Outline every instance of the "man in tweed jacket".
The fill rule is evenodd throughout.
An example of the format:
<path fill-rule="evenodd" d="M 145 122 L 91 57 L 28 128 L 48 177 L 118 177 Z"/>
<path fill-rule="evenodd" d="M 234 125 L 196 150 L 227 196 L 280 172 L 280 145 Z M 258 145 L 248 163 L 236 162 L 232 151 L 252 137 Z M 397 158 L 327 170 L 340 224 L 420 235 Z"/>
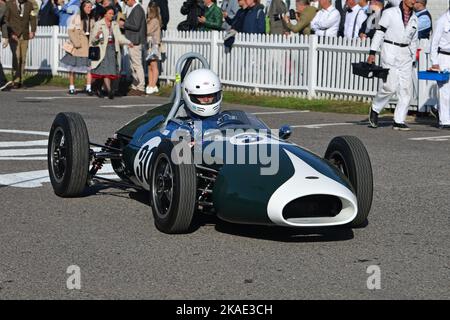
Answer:
<path fill-rule="evenodd" d="M 6 9 L 4 19 L 9 31 L 4 34 L 2 32 L 2 37 L 5 41 L 9 41 L 13 57 L 13 78 L 14 88 L 21 88 L 25 68 L 28 46 L 28 41 L 34 38 L 37 26 L 36 12 L 33 4 L 31 1 L 23 0 L 11 0 L 6 2 Z"/>
<path fill-rule="evenodd" d="M 0 1 L 0 27 L 1 33 L 6 35 L 8 31 L 7 32 L 7 27 L 5 22 L 4 24 L 4 15 L 6 11 L 6 5 L 5 1 L 1 0 Z M 6 90 L 12 82 L 8 82 L 4 73 L 3 68 L 3 67 L 0 60 L 0 90 Z M 8 45 L 8 41 L 7 40 L 3 42 L 3 48 L 4 48 Z"/>

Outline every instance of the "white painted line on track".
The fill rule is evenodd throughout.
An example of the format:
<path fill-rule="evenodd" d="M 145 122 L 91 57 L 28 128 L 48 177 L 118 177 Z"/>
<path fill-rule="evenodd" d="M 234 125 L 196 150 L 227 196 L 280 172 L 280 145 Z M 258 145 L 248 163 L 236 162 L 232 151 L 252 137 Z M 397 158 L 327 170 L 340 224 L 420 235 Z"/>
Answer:
<path fill-rule="evenodd" d="M 48 132 L 38 131 L 30 131 L 16 130 L 4 129 L 0 129 L 0 133 L 4 133 L 19 134 L 36 135 L 45 136 L 49 136 L 49 134 Z"/>
<path fill-rule="evenodd" d="M 436 141 L 434 142 L 446 141 L 450 140 L 450 135 L 446 136 L 442 136 L 428 137 L 410 138 L 409 139 L 409 140 L 416 141 Z"/>
<path fill-rule="evenodd" d="M 42 161 L 47 160 L 47 156 L 43 157 L 0 157 L 0 160 L 5 161 L 35 161 L 37 160 Z"/>
<path fill-rule="evenodd" d="M 24 97 L 24 99 L 31 100 L 48 100 L 65 99 L 98 99 L 98 97 L 94 96 L 59 96 L 47 97 L 43 96 L 45 97 Z"/>
<path fill-rule="evenodd" d="M 44 182 L 50 182 L 48 170 L 39 170 L 35 171 L 22 172 L 18 173 L 4 174 L 0 175 L 0 185 L 10 186 L 24 188 L 32 188 L 41 187 Z"/>
<path fill-rule="evenodd" d="M 0 150 L 0 157 L 16 156 L 16 155 L 20 156 L 37 155 L 46 155 L 47 153 L 47 149 L 4 149 Z"/>
<path fill-rule="evenodd" d="M 285 114 L 302 113 L 308 113 L 311 111 L 307 110 L 299 110 L 297 111 L 283 111 L 265 112 L 255 112 L 251 114 L 256 115 L 264 115 L 281 114 Z"/>
<path fill-rule="evenodd" d="M 369 125 L 369 122 L 367 121 L 363 121 L 359 122 L 355 121 L 356 122 L 336 123 L 324 123 L 320 124 L 300 125 L 293 125 L 290 127 L 295 128 L 302 128 L 315 129 L 319 129 L 324 127 L 333 126 L 337 126 L 364 125 Z M 392 123 L 392 121 L 379 121 L 379 125 L 380 124 Z"/>
<path fill-rule="evenodd" d="M 163 103 L 159 104 L 139 104 L 121 105 L 104 105 L 98 106 L 101 108 L 114 108 L 121 109 L 137 107 L 154 107 L 161 106 Z"/>
<path fill-rule="evenodd" d="M 0 142 L 0 148 L 3 147 L 18 147 L 37 146 L 47 146 L 48 142 L 48 140 L 37 140 L 33 141 L 14 141 Z"/>
<path fill-rule="evenodd" d="M 69 90 L 65 89 L 15 89 L 11 92 L 66 92 Z"/>
<path fill-rule="evenodd" d="M 47 150 L 48 140 L 32 140 L 30 141 L 0 141 L 0 161 L 47 161 Z M 0 133 L 19 134 L 48 136 L 48 132 L 34 131 L 13 130 L 7 129 L 0 129 Z M 102 149 L 99 147 L 92 148 L 96 153 Z M 37 146 L 42 148 L 33 148 Z M 31 148 L 25 148 L 30 146 Z"/>
<path fill-rule="evenodd" d="M 315 129 L 319 129 L 324 127 L 333 126 L 343 126 L 356 125 L 356 123 L 323 123 L 321 124 L 302 125 L 294 125 L 290 127 L 295 128 L 302 128 Z"/>
<path fill-rule="evenodd" d="M 22 172 L 16 173 L 4 174 L 0 174 L 0 185 L 15 187 L 24 188 L 34 188 L 43 186 L 43 183 L 51 182 L 50 181 L 48 170 L 38 170 L 34 171 Z M 113 167 L 109 164 L 106 164 L 99 172 L 99 176 L 111 179 L 118 178 L 114 173 Z"/>

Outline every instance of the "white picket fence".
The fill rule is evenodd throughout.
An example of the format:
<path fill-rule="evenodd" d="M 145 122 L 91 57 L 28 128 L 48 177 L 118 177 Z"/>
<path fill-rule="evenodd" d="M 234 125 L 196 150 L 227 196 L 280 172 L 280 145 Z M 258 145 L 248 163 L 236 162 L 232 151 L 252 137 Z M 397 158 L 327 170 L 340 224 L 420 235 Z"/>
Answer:
<path fill-rule="evenodd" d="M 182 32 L 170 31 L 165 34 L 164 41 L 166 43 L 169 59 L 161 78 L 174 80 L 174 61 L 183 54 L 190 51 L 195 51 L 204 54 L 211 63 L 212 69 L 218 73 L 224 85 L 249 91 L 268 91 L 273 94 L 315 97 L 360 97 L 371 98 L 376 94 L 377 81 L 365 79 L 355 79 L 351 72 L 351 63 L 365 59 L 368 51 L 368 42 L 359 40 L 351 41 L 335 38 L 320 38 L 313 36 L 291 36 L 238 34 L 231 53 L 225 53 L 223 34 L 218 32 Z"/>
<path fill-rule="evenodd" d="M 59 68 L 59 60 L 64 56 L 64 51 L 61 46 L 68 37 L 65 28 L 61 28 L 57 27 L 38 27 L 36 34 L 36 38 L 29 42 L 26 66 L 26 70 L 31 71 L 38 71 L 44 73 L 50 72 L 54 75 L 58 74 L 59 71 L 64 72 L 63 68 Z M 8 48 L 0 50 L 0 57 L 3 67 L 7 69 L 12 67 L 12 55 L 9 46 Z"/>
<path fill-rule="evenodd" d="M 178 58 L 185 53 L 194 51 L 203 54 L 210 63 L 213 70 L 218 73 L 223 83 L 228 89 L 265 94 L 314 98 L 347 99 L 370 101 L 376 93 L 379 84 L 378 80 L 361 78 L 353 75 L 351 63 L 366 60 L 370 45 L 369 40 L 362 41 L 339 38 L 326 38 L 314 36 L 301 36 L 295 35 L 287 36 L 238 34 L 231 53 L 225 53 L 223 32 L 181 32 L 172 30 L 164 33 L 163 40 L 166 48 L 167 58 L 164 62 L 161 78 L 172 82 L 175 78 L 175 65 Z M 35 39 L 30 42 L 26 68 L 31 71 L 50 72 L 54 75 L 64 75 L 67 71 L 58 63 L 65 53 L 61 46 L 68 37 L 65 28 L 53 27 L 39 27 Z M 420 82 L 420 89 L 417 80 L 414 87 L 416 93 L 411 102 L 412 105 L 435 104 L 435 83 Z M 422 49 L 419 70 L 424 70 L 429 66 L 428 41 L 423 41 L 420 46 Z M 11 51 L 3 48 L 0 52 L 0 58 L 5 68 L 11 68 Z M 391 102 L 395 104 L 395 99 Z"/>

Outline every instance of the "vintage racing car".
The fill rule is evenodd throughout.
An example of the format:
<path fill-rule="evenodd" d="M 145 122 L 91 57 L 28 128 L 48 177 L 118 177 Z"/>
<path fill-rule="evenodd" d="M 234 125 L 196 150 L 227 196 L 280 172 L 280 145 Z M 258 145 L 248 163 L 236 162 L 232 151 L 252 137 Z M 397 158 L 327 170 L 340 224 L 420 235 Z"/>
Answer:
<path fill-rule="evenodd" d="M 272 130 L 262 121 L 252 114 L 234 110 L 215 112 L 221 101 L 214 101 L 213 115 L 205 117 L 194 117 L 185 111 L 188 87 L 193 85 L 189 78 L 196 70 L 189 72 L 195 61 L 203 65 L 203 70 L 210 70 L 206 58 L 194 53 L 189 53 L 180 58 L 176 66 L 177 77 L 170 103 L 154 108 L 125 125 L 103 144 L 90 142 L 85 122 L 78 113 L 61 113 L 56 116 L 50 131 L 48 149 L 48 168 L 54 192 L 60 197 L 76 197 L 82 195 L 88 187 L 99 181 L 140 189 L 148 193 L 156 227 L 164 233 L 184 233 L 189 231 L 195 212 L 212 214 L 229 222 L 247 224 L 274 225 L 290 227 L 324 227 L 342 225 L 350 228 L 365 226 L 372 202 L 373 191 L 372 168 L 368 153 L 360 140 L 352 136 L 335 137 L 329 144 L 324 157 L 319 156 L 287 140 L 292 132 L 289 126 L 284 126 L 279 130 Z M 98 171 L 108 159 L 121 181 L 109 180 L 96 175 Z M 198 113 L 204 112 L 201 105 L 197 103 L 190 106 Z M 195 89 L 201 90 L 202 85 L 210 82 L 195 84 Z M 265 147 L 267 157 L 259 157 Z M 222 93 L 219 83 L 215 91 Z"/>

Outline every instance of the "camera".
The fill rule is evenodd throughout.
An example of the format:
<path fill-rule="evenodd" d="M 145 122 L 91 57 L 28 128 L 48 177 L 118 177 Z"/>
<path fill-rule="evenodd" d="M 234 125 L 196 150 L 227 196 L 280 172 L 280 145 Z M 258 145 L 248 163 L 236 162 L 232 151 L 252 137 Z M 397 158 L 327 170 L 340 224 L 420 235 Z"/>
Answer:
<path fill-rule="evenodd" d="M 294 9 L 290 9 L 289 12 L 289 16 L 290 20 L 296 20 L 297 13 L 296 12 Z"/>
<path fill-rule="evenodd" d="M 202 2 L 198 0 L 188 0 L 184 2 L 183 3 L 180 11 L 182 15 L 188 15 L 200 17 L 205 15 L 205 8 Z"/>
<path fill-rule="evenodd" d="M 182 5 L 182 7 L 190 9 L 191 8 L 198 3 L 197 2 L 196 0 L 186 0 L 188 1 L 184 1 Z"/>
<path fill-rule="evenodd" d="M 203 3 L 198 0 L 188 0 L 184 2 L 183 3 L 181 9 L 182 10 L 180 10 L 183 15 L 187 15 L 193 11 L 198 11 L 196 12 L 198 16 L 203 16 L 205 13 L 205 9 Z"/>
<path fill-rule="evenodd" d="M 195 30 L 199 27 L 198 18 L 205 15 L 205 8 L 202 1 L 198 0 L 187 0 L 184 1 L 180 10 L 180 13 L 187 16 L 186 20 L 181 22 L 176 28 L 180 31 L 188 31 Z"/>
<path fill-rule="evenodd" d="M 296 11 L 294 9 L 290 9 L 287 14 L 289 14 L 290 21 L 291 20 L 296 20 Z M 274 22 L 275 21 L 279 21 L 283 19 L 283 14 L 277 14 L 273 15 Z"/>

